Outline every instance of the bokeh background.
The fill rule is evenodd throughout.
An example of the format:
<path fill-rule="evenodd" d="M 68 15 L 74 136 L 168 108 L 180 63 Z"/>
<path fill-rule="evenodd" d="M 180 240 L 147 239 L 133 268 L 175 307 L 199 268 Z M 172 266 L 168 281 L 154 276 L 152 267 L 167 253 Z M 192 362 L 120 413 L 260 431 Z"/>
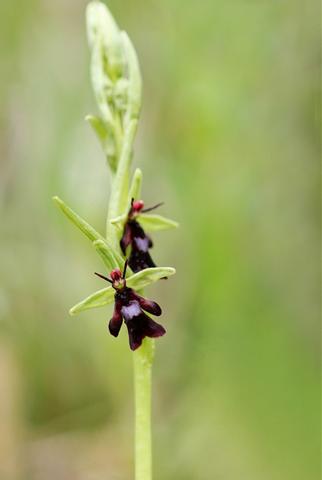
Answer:
<path fill-rule="evenodd" d="M 176 266 L 177 276 L 150 288 L 149 295 L 161 303 L 168 335 L 158 342 L 154 373 L 154 467 L 156 480 L 315 480 L 320 479 L 320 351 L 319 300 L 320 23 L 318 1 L 203 0 L 108 1 L 120 26 L 128 31 L 138 51 L 144 79 L 144 104 L 135 153 L 135 164 L 144 170 L 144 198 L 148 204 L 166 201 L 160 212 L 180 221 L 181 230 L 156 233 L 153 256 L 158 264 Z M 52 206 L 51 195 L 58 194 L 103 232 L 109 189 L 108 173 L 99 144 L 83 118 L 88 113 L 97 113 L 89 80 L 89 60 L 84 21 L 85 0 L 3 0 L 0 5 L 1 99 L 0 192 L 1 237 L 0 256 L 0 478 L 4 480 L 117 480 L 133 478 L 133 424 L 132 363 L 124 330 L 118 343 L 105 332 L 109 309 L 93 311 L 75 318 L 68 317 L 68 308 L 99 286 L 92 272 L 102 267 L 88 241 Z"/>

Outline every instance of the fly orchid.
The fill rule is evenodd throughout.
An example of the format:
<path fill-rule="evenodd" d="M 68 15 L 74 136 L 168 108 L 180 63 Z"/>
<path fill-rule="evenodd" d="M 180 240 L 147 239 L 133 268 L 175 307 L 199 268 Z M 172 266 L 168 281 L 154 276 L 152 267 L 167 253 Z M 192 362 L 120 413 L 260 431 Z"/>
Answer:
<path fill-rule="evenodd" d="M 156 266 L 149 253 L 149 249 L 153 247 L 153 243 L 151 237 L 147 235 L 137 219 L 141 213 L 145 213 L 153 210 L 159 207 L 163 203 L 160 203 L 152 207 L 144 209 L 144 202 L 141 200 L 135 201 L 132 197 L 131 205 L 124 228 L 120 244 L 123 254 L 126 255 L 126 249 L 130 244 L 131 248 L 129 259 L 129 265 L 134 272 L 137 272 L 143 269 Z"/>
<path fill-rule="evenodd" d="M 110 274 L 110 278 L 96 272 L 94 273 L 101 278 L 112 284 L 112 288 L 115 290 L 114 299 L 114 308 L 113 315 L 109 323 L 109 332 L 115 337 L 117 337 L 121 328 L 123 319 L 127 327 L 129 338 L 129 343 L 131 350 L 135 350 L 142 344 L 142 340 L 146 337 L 156 338 L 164 335 L 166 331 L 163 326 L 151 319 L 145 312 L 158 316 L 162 314 L 161 307 L 155 302 L 147 299 L 141 296 L 132 288 L 128 287 L 125 276 L 128 262 L 126 260 L 123 273 L 118 269 L 114 269 Z"/>

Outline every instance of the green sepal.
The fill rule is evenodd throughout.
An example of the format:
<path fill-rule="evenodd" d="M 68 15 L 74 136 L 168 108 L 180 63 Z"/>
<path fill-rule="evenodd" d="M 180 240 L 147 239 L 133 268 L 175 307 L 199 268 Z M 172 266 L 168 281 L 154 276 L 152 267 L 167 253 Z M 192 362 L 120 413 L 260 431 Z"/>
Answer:
<path fill-rule="evenodd" d="M 139 216 L 138 220 L 140 224 L 145 230 L 150 231 L 156 231 L 169 229 L 173 228 L 177 228 L 179 225 L 178 223 L 170 219 L 169 219 L 157 214 L 144 214 L 143 212 L 143 214 Z"/>
<path fill-rule="evenodd" d="M 153 283 L 154 283 L 163 278 L 168 277 L 176 273 L 175 269 L 171 267 L 155 267 L 153 268 L 148 268 L 140 271 L 131 276 L 126 280 L 127 286 L 136 290 L 139 290 Z"/>
<path fill-rule="evenodd" d="M 95 292 L 74 306 L 69 310 L 69 314 L 73 316 L 81 312 L 89 309 L 102 307 L 113 302 L 114 298 L 115 290 L 111 287 L 113 286 L 109 286 L 105 288 Z"/>
<path fill-rule="evenodd" d="M 156 267 L 146 269 L 132 275 L 127 278 L 126 281 L 127 286 L 136 290 L 139 290 L 161 279 L 175 274 L 175 269 L 170 267 Z M 69 311 L 70 315 L 74 315 L 89 309 L 102 307 L 113 302 L 115 292 L 112 286 L 109 286 L 105 288 L 95 292 L 73 307 Z"/>
<path fill-rule="evenodd" d="M 57 196 L 54 196 L 52 199 L 61 210 L 71 222 L 79 228 L 92 242 L 96 240 L 101 240 L 105 241 L 101 234 L 100 234 L 87 222 L 82 218 L 74 211 L 61 199 Z"/>

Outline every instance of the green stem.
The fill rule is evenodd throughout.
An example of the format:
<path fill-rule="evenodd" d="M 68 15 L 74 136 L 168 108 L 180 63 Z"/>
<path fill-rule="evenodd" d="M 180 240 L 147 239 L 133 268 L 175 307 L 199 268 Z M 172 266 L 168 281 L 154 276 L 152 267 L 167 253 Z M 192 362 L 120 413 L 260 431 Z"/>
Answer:
<path fill-rule="evenodd" d="M 133 352 L 134 366 L 135 413 L 135 480 L 152 480 L 152 454 L 151 431 L 151 387 L 152 367 L 154 352 L 154 340 L 149 338 L 145 338 L 140 348 Z M 131 120 L 125 130 L 116 173 L 113 179 L 112 183 L 109 207 L 106 226 L 106 237 L 116 250 L 119 251 L 119 230 L 109 221 L 121 214 L 126 206 L 128 199 L 130 169 L 133 144 L 137 126 L 137 120 Z"/>
<path fill-rule="evenodd" d="M 152 480 L 152 453 L 151 430 L 151 385 L 152 367 L 154 352 L 154 340 L 149 338 L 145 338 L 140 348 L 133 353 L 134 365 L 135 410 L 135 480 Z"/>
<path fill-rule="evenodd" d="M 135 135 L 137 127 L 137 120 L 131 120 L 124 132 L 124 138 L 116 173 L 112 183 L 112 187 L 107 218 L 106 231 L 106 237 L 113 245 L 116 250 L 119 250 L 119 233 L 117 227 L 110 222 L 110 220 L 120 215 L 124 210 L 128 199 L 129 181 L 130 169 L 133 145 Z"/>

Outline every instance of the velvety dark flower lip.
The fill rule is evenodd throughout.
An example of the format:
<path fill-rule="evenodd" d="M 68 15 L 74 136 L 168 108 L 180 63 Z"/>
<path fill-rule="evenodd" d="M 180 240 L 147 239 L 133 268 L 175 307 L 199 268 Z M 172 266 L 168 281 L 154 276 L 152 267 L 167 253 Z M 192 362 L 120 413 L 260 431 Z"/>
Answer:
<path fill-rule="evenodd" d="M 152 211 L 162 205 L 163 202 L 157 204 L 152 207 L 144 209 L 144 203 L 141 199 L 135 201 L 132 197 L 131 204 L 126 223 L 125 224 L 122 237 L 120 243 L 121 248 L 124 255 L 126 254 L 127 247 L 131 245 L 131 249 L 129 257 L 129 265 L 134 273 L 147 268 L 154 267 L 156 266 L 149 253 L 149 249 L 153 247 L 153 243 L 150 237 L 147 235 L 137 219 L 140 214 Z"/>
<path fill-rule="evenodd" d="M 156 316 L 160 316 L 162 312 L 160 306 L 155 302 L 147 299 L 141 296 L 131 288 L 127 287 L 125 278 L 128 261 L 126 261 L 124 266 L 123 273 L 118 269 L 114 269 L 110 274 L 110 278 L 95 272 L 96 275 L 112 284 L 112 286 L 116 291 L 114 297 L 114 308 L 113 315 L 109 323 L 109 330 L 112 336 L 118 337 L 123 321 L 127 326 L 129 338 L 129 343 L 131 350 L 135 350 L 140 347 L 144 338 L 147 337 L 156 338 L 164 335 L 166 332 L 163 326 L 151 319 L 145 312 L 149 313 Z"/>

